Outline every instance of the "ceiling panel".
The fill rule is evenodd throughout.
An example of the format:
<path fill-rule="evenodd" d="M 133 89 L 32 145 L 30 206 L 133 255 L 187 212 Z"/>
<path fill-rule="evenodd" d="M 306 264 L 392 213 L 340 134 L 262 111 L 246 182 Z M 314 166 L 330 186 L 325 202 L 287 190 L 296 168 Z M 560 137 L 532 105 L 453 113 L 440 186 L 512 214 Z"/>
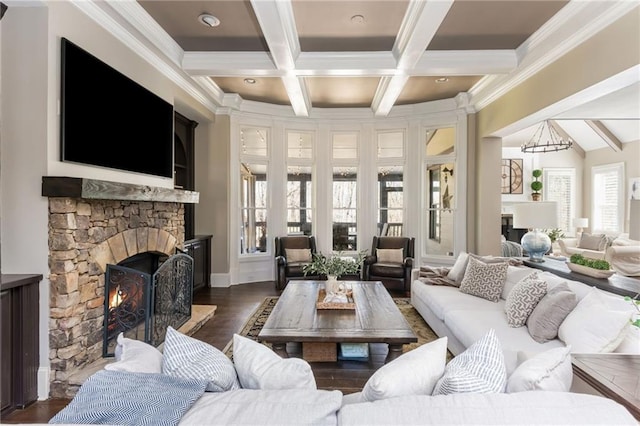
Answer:
<path fill-rule="evenodd" d="M 254 78 L 256 84 L 246 84 L 243 77 L 213 77 L 212 79 L 218 87 L 226 93 L 231 94 L 236 93 L 240 95 L 243 99 L 277 104 L 282 105 L 290 105 L 289 98 L 281 79 L 273 77 L 269 78 L 262 77 L 258 78 Z"/>
<path fill-rule="evenodd" d="M 312 77 L 305 79 L 307 83 L 312 105 L 315 107 L 327 108 L 325 107 L 370 107 L 380 79 L 376 77 Z"/>
<path fill-rule="evenodd" d="M 139 4 L 144 8 L 185 51 L 268 51 L 267 45 L 249 0 L 212 1 L 138 0 Z M 220 19 L 221 23 L 216 27 L 208 27 L 198 21 L 198 16 L 203 13 L 209 13 Z"/>
<path fill-rule="evenodd" d="M 462 76 L 448 77 L 448 81 L 441 83 L 436 83 L 436 79 L 440 76 L 421 76 L 419 77 L 411 77 L 406 84 L 397 101 L 396 104 L 401 105 L 431 101 L 456 97 L 459 92 L 466 92 L 483 77 L 479 76 Z"/>
<path fill-rule="evenodd" d="M 535 0 L 506 1 L 502 0 L 493 1 L 476 0 L 472 1 L 455 1 L 442 24 L 439 28 L 429 46 L 427 50 L 464 50 L 487 49 L 515 49 L 527 39 L 564 6 L 569 1 Z"/>
<path fill-rule="evenodd" d="M 409 3 L 405 0 L 382 1 L 306 0 L 293 0 L 292 4 L 302 51 L 391 51 Z"/>

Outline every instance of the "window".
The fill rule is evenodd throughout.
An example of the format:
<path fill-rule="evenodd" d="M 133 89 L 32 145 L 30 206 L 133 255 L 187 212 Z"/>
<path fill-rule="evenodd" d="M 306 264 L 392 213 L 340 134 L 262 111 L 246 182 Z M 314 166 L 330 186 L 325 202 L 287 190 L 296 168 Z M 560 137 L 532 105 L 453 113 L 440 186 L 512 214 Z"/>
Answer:
<path fill-rule="evenodd" d="M 592 192 L 591 196 L 592 200 L 592 218 L 591 229 L 596 232 L 622 232 L 623 228 L 624 201 L 623 190 L 624 163 L 609 164 L 611 165 L 594 166 L 591 173 L 592 181 Z"/>
<path fill-rule="evenodd" d="M 403 172 L 405 136 L 403 131 L 394 130 L 392 131 L 381 131 L 377 133 L 377 207 L 378 211 L 377 222 L 379 234 L 385 236 L 403 236 L 404 208 Z"/>
<path fill-rule="evenodd" d="M 287 191 L 286 195 L 287 219 L 287 235 L 293 235 L 300 234 L 313 235 L 313 177 L 312 173 L 313 167 L 313 134 L 309 132 L 287 131 Z"/>
<path fill-rule="evenodd" d="M 268 189 L 267 170 L 267 161 L 268 149 L 266 129 L 248 128 L 242 128 L 240 134 L 240 216 L 241 220 L 240 253 L 245 254 L 267 252 L 267 193 Z"/>
<path fill-rule="evenodd" d="M 426 224 L 427 236 L 424 240 L 423 251 L 429 256 L 453 256 L 454 252 L 455 214 L 456 207 L 455 198 L 456 194 L 455 181 L 455 128 L 450 128 L 428 129 L 425 134 L 425 145 L 426 161 L 424 171 L 425 184 L 423 184 L 426 210 L 424 219 Z"/>
<path fill-rule="evenodd" d="M 333 161 L 332 174 L 332 202 L 333 206 L 332 213 L 332 247 L 334 251 L 356 251 L 357 247 L 358 187 L 358 133 L 353 132 L 337 133 L 332 135 L 332 157 Z"/>
<path fill-rule="evenodd" d="M 571 168 L 543 168 L 543 179 L 544 183 L 543 190 L 543 199 L 546 201 L 556 201 L 558 204 L 558 226 L 566 235 L 573 235 L 575 228 L 572 227 L 572 220 L 575 216 L 575 169 Z"/>

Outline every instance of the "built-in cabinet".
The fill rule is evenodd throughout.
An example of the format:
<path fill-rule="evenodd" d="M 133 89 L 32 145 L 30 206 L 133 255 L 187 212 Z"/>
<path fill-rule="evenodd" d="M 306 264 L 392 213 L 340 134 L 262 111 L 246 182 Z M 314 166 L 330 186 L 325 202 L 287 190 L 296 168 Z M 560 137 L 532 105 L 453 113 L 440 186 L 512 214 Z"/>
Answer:
<path fill-rule="evenodd" d="M 195 157 L 194 143 L 195 139 L 195 129 L 198 123 L 183 116 L 176 112 L 174 118 L 174 187 L 178 189 L 191 190 L 195 190 L 195 171 L 194 167 Z M 185 239 L 188 240 L 194 238 L 195 228 L 195 204 L 185 204 Z"/>
<path fill-rule="evenodd" d="M 39 363 L 39 284 L 44 276 L 37 274 L 2 274 L 0 280 L 1 321 L 0 326 L 0 371 L 2 375 L 1 385 L 1 415 L 5 415 L 17 408 L 23 408 L 35 401 L 37 397 L 37 378 Z"/>
<path fill-rule="evenodd" d="M 194 278 L 193 287 L 194 291 L 204 287 L 209 287 L 210 283 L 211 265 L 211 235 L 199 235 L 191 239 L 184 242 L 184 252 L 194 259 Z"/>

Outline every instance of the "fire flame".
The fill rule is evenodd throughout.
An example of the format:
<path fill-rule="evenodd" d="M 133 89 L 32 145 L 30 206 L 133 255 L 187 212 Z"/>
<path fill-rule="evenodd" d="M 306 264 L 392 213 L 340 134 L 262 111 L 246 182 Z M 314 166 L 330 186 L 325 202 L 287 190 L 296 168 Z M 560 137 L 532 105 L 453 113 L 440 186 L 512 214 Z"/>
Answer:
<path fill-rule="evenodd" d="M 110 309 L 113 309 L 119 306 L 124 300 L 126 296 L 120 289 L 120 286 L 117 286 L 110 301 L 109 306 Z"/>

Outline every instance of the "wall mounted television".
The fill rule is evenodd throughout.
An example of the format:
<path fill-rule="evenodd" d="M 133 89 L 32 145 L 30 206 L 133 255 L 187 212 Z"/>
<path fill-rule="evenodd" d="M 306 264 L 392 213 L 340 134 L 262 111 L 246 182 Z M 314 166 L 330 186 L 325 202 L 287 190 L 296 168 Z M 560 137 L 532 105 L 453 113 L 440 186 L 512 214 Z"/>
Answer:
<path fill-rule="evenodd" d="M 61 161 L 93 165 L 169 178 L 173 178 L 173 165 L 174 111 L 172 105 L 68 40 L 62 37 L 61 44 Z"/>

